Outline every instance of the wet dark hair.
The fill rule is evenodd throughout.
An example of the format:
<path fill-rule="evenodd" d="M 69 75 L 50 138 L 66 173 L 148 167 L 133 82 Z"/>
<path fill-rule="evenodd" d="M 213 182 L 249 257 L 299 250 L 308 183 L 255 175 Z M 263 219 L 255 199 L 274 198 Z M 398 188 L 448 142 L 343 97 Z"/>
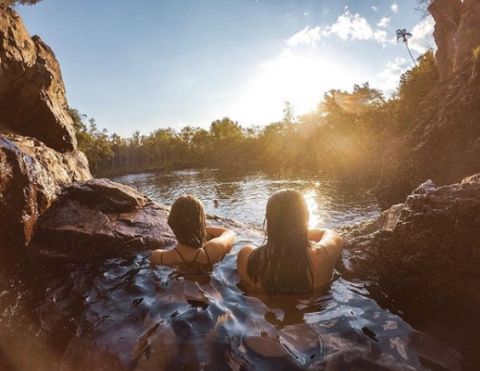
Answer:
<path fill-rule="evenodd" d="M 206 218 L 203 205 L 200 200 L 191 195 L 184 195 L 177 199 L 172 206 L 168 218 L 168 224 L 174 233 L 178 241 L 179 242 L 184 245 L 197 248 L 201 248 L 207 241 L 206 226 Z"/>
<path fill-rule="evenodd" d="M 297 191 L 288 189 L 276 192 L 268 200 L 266 211 L 266 243 L 251 253 L 247 268 L 248 274 L 255 283 L 260 282 L 263 288 L 268 292 L 284 292 L 297 293 L 310 291 L 312 285 L 313 275 L 309 251 L 310 243 L 308 239 L 308 223 L 309 215 L 306 203 L 301 193 Z"/>

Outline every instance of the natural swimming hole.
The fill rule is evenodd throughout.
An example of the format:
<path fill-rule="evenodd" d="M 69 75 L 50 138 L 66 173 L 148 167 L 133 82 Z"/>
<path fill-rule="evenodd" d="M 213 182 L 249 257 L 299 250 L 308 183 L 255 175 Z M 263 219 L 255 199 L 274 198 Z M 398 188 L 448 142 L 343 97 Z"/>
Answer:
<path fill-rule="evenodd" d="M 11 349 L 18 349 L 17 343 L 35 359 L 39 370 L 63 369 L 68 370 L 276 370 L 387 370 L 458 369 L 457 353 L 438 344 L 425 334 L 416 330 L 398 314 L 393 313 L 379 304 L 371 294 L 370 282 L 348 280 L 337 273 L 326 292 L 307 295 L 284 296 L 251 295 L 241 289 L 236 269 L 236 253 L 246 243 L 260 244 L 263 239 L 262 226 L 266 201 L 269 195 L 281 188 L 295 188 L 305 193 L 310 208 L 312 225 L 340 228 L 373 218 L 380 213 L 375 200 L 365 191 L 344 183 L 311 179 L 273 177 L 263 174 L 228 174 L 214 170 L 191 171 L 129 175 L 114 180 L 133 186 L 157 201 L 168 204 L 181 194 L 192 193 L 202 199 L 209 213 L 237 220 L 249 226 L 238 230 L 238 241 L 223 261 L 215 265 L 210 276 L 184 276 L 169 267 L 152 267 L 145 252 L 126 258 L 115 258 L 88 264 L 70 263 L 62 264 L 49 260 L 25 263 L 23 271 L 12 276 L 1 276 L 9 288 L 0 295 L 2 329 L 9 329 L 10 337 L 2 330 L 2 340 L 9 339 Z M 218 209 L 213 203 L 218 199 Z"/>

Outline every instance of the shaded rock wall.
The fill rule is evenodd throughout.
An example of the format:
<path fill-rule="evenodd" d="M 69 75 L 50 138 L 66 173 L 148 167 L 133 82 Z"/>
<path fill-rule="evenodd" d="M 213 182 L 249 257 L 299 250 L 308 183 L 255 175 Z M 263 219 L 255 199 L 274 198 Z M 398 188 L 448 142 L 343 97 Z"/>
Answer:
<path fill-rule="evenodd" d="M 386 207 L 394 203 L 399 202 L 419 184 L 429 178 L 440 184 L 447 184 L 457 182 L 464 177 L 480 171 L 480 59 L 474 59 L 472 49 L 480 43 L 480 0 L 465 1 L 462 5 L 459 0 L 435 0 L 429 7 L 436 21 L 434 36 L 438 47 L 436 55 L 441 80 L 423 101 L 412 125 L 406 135 L 390 145 L 386 155 L 378 194 Z"/>
<path fill-rule="evenodd" d="M 65 90 L 59 65 L 52 50 L 37 36 L 30 37 L 19 15 L 13 10 L 0 5 L 0 127 L 9 129 L 19 134 L 37 138 L 48 146 L 60 152 L 70 151 L 76 149 L 76 140 L 72 120 L 67 111 L 67 102 L 65 96 Z"/>
<path fill-rule="evenodd" d="M 345 255 L 347 270 L 353 277 L 373 278 L 378 281 L 383 290 L 398 301 L 411 304 L 418 310 L 426 303 L 452 303 L 476 306 L 480 305 L 480 220 L 480 174 L 466 178 L 460 183 L 439 187 L 430 180 L 421 185 L 401 204 L 396 205 L 383 213 L 378 219 L 347 232 L 348 237 Z"/>
<path fill-rule="evenodd" d="M 471 59 L 473 49 L 480 45 L 480 0 L 475 0 L 435 0 L 429 5 L 429 10 L 436 21 L 434 35 L 438 49 L 436 54 L 441 78 L 446 78 Z"/>
<path fill-rule="evenodd" d="M 48 147 L 37 139 L 10 134 L 11 135 L 0 135 L 0 250 L 7 246 L 21 247 L 27 245 L 32 236 L 34 226 L 39 216 L 49 208 L 60 192 L 62 187 L 74 181 L 86 180 L 91 178 L 87 160 L 84 154 L 77 150 L 65 153 L 55 151 Z"/>

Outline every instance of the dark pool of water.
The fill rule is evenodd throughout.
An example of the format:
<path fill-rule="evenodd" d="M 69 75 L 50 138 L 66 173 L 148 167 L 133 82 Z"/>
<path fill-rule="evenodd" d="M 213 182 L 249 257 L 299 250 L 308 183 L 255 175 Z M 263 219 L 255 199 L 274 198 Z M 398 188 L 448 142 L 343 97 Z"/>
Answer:
<path fill-rule="evenodd" d="M 145 252 L 129 258 L 107 260 L 89 265 L 48 260 L 24 261 L 14 274 L 1 273 L 0 278 L 2 289 L 0 296 L 0 363 L 6 370 L 89 370 L 294 370 L 298 369 L 355 370 L 391 370 L 458 369 L 457 353 L 437 344 L 426 335 L 414 329 L 400 317 L 381 307 L 371 296 L 369 282 L 349 281 L 337 274 L 326 293 L 300 296 L 267 296 L 249 295 L 238 288 L 238 276 L 235 269 L 238 250 L 246 243 L 261 243 L 262 235 L 245 229 L 232 250 L 223 261 L 215 265 L 211 277 L 185 277 L 166 267 L 152 267 Z M 312 213 L 312 225 L 343 226 L 371 218 L 379 212 L 374 200 L 363 190 L 351 191 L 352 185 L 316 180 L 270 178 L 262 174 L 230 175 L 216 171 L 185 171 L 158 175 L 150 174 L 130 175 L 115 180 L 134 186 L 154 199 L 169 204 L 180 194 L 193 193 L 203 200 L 209 212 L 236 219 L 255 226 L 262 224 L 266 199 L 276 190 L 286 187 L 298 189 L 305 193 Z M 213 199 L 221 201 L 218 210 L 213 207 Z"/>

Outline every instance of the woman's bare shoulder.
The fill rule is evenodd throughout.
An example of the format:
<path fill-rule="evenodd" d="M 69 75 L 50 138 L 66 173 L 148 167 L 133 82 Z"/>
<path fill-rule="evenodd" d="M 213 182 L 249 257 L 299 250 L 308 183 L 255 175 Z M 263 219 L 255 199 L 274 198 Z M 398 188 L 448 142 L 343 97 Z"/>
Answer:
<path fill-rule="evenodd" d="M 150 262 L 155 265 L 168 265 L 175 264 L 176 262 L 174 258 L 175 257 L 172 253 L 172 250 L 167 250 L 157 249 L 152 252 L 150 256 Z"/>

